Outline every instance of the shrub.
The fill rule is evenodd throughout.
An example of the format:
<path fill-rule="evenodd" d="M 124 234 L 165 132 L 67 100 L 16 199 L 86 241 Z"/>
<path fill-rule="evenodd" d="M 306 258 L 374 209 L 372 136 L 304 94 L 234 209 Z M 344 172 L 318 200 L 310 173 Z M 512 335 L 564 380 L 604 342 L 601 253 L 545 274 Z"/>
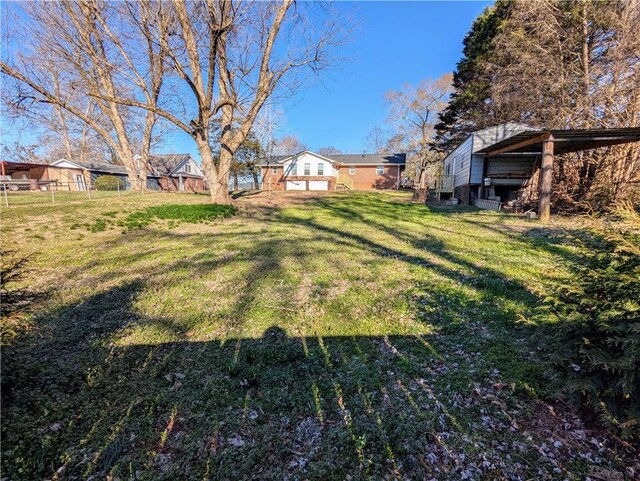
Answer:
<path fill-rule="evenodd" d="M 552 321 L 543 330 L 545 337 L 543 344 L 547 366 L 547 373 L 559 395 L 568 397 L 580 405 L 591 408 L 605 424 L 618 428 L 623 436 L 632 438 L 640 436 L 640 234 L 628 230 L 626 233 L 598 233 L 588 241 L 583 241 L 580 261 L 574 261 L 571 266 L 576 275 L 576 284 L 563 286 L 549 299 L 546 321 Z"/>
<path fill-rule="evenodd" d="M 96 178 L 94 182 L 94 186 L 97 190 L 108 191 L 124 190 L 125 184 L 121 179 L 115 176 L 109 175 L 103 175 Z"/>
<path fill-rule="evenodd" d="M 129 228 L 138 228 L 148 225 L 154 219 L 164 219 L 174 223 L 178 222 L 193 223 L 208 222 L 217 219 L 230 217 L 236 214 L 237 209 L 233 206 L 229 205 L 207 204 L 166 204 L 162 205 L 149 207 L 145 209 L 131 214 L 119 224 Z"/>
<path fill-rule="evenodd" d="M 10 344 L 18 332 L 28 327 L 24 314 L 30 304 L 37 296 L 27 288 L 24 278 L 28 270 L 29 257 L 22 257 L 15 251 L 3 249 L 0 253 L 0 300 L 0 316 L 2 331 L 1 345 Z"/>

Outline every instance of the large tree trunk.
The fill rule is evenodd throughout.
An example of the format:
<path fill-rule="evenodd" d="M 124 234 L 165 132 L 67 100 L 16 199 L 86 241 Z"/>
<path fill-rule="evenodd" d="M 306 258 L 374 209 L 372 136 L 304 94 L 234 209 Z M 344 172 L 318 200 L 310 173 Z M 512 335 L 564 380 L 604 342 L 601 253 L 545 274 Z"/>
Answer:
<path fill-rule="evenodd" d="M 141 184 L 141 189 L 146 191 L 147 185 L 147 177 L 149 170 L 149 160 L 151 145 L 151 141 L 153 130 L 155 123 L 155 114 L 148 110 L 145 120 L 145 128 L 143 133 L 142 148 L 140 155 L 139 175 Z"/>
<path fill-rule="evenodd" d="M 232 199 L 229 194 L 228 181 L 228 166 L 226 172 L 226 177 L 220 175 L 220 168 L 217 169 L 214 163 L 212 150 L 206 134 L 195 139 L 201 156 L 203 170 L 208 180 L 210 191 L 211 202 L 218 204 L 224 204 L 228 205 L 232 203 Z M 222 156 L 219 165 L 222 165 Z"/>
<path fill-rule="evenodd" d="M 220 152 L 217 176 L 218 185 L 216 198 L 213 200 L 213 187 L 212 190 L 212 200 L 217 203 L 226 204 L 230 204 L 232 200 L 229 194 L 229 185 L 230 169 L 233 159 L 233 155 L 223 140 L 221 150 Z"/>

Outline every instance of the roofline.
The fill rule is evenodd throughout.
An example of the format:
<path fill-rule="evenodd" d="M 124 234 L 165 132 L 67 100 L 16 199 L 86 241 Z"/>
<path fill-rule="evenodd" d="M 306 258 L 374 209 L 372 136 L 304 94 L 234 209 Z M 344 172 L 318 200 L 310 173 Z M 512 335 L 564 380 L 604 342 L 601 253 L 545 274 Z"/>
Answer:
<path fill-rule="evenodd" d="M 274 163 L 283 163 L 288 160 L 306 153 L 308 153 L 315 156 L 327 161 L 333 164 L 338 163 L 338 162 L 334 160 L 317 153 L 309 150 L 305 150 L 291 155 L 280 160 Z M 270 164 L 263 164 L 266 165 L 272 165 Z"/>
<path fill-rule="evenodd" d="M 406 161 L 404 162 L 393 162 L 371 163 L 340 163 L 340 165 L 349 166 L 353 165 L 356 166 L 385 166 L 402 165 L 406 165 Z"/>
<path fill-rule="evenodd" d="M 342 165 L 356 165 L 367 166 L 390 165 L 406 165 L 406 154 L 390 154 L 393 155 L 405 155 L 405 161 L 399 162 L 365 163 L 343 162 L 338 161 L 309 150 L 290 155 L 272 163 L 261 163 L 257 165 L 260 167 L 272 167 L 275 165 L 279 165 L 297 156 L 307 153 L 311 154 L 327 161 L 333 164 Z M 386 155 L 384 154 L 336 154 L 339 155 L 351 155 L 355 156 L 364 155 Z"/>
<path fill-rule="evenodd" d="M 78 164 L 73 161 L 69 160 L 65 158 L 62 158 L 49 164 L 47 165 L 53 166 L 57 166 L 56 164 L 63 162 L 67 162 L 72 164 L 76 166 L 76 167 L 80 169 L 84 169 L 86 168 Z"/>

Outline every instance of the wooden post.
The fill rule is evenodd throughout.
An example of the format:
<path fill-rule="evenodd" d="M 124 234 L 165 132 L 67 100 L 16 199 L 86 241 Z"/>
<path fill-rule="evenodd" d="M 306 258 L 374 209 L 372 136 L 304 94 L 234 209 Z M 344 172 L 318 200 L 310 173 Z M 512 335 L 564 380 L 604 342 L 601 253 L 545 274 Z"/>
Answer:
<path fill-rule="evenodd" d="M 9 205 L 7 193 L 8 184 L 6 183 L 5 162 L 6 161 L 0 161 L 2 179 L 3 181 L 3 190 L 4 194 L 5 206 L 8 207 Z"/>
<path fill-rule="evenodd" d="M 542 148 L 541 170 L 539 184 L 539 206 L 538 219 L 542 222 L 548 222 L 550 218 L 550 208 L 552 188 L 554 156 L 554 145 L 553 136 L 550 135 L 547 139 L 543 141 Z"/>

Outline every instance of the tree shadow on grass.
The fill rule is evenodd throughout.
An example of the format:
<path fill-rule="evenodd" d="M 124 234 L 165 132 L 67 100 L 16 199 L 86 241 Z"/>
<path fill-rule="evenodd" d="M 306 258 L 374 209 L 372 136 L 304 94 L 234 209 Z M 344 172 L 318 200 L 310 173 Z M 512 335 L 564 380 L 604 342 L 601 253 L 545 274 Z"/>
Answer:
<path fill-rule="evenodd" d="M 116 287 L 46 315 L 44 335 L 26 340 L 12 352 L 11 385 L 13 395 L 3 415 L 3 472 L 15 480 L 48 477 L 59 479 L 101 479 L 108 474 L 121 479 L 341 479 L 420 478 L 459 479 L 463 476 L 512 478 L 536 476 L 540 471 L 552 473 L 556 466 L 538 454 L 540 439 L 533 440 L 513 429 L 515 422 L 528 412 L 511 390 L 504 388 L 497 373 L 480 383 L 467 369 L 475 364 L 474 358 L 457 355 L 444 342 L 440 352 L 437 336 L 332 336 L 290 337 L 282 327 L 270 326 L 260 338 L 228 338 L 203 342 L 180 341 L 155 344 L 120 345 L 115 334 L 134 323 L 155 324 L 180 330 L 174 319 L 142 317 L 133 306 L 136 296 L 146 287 L 139 282 Z M 514 461 L 503 462 L 505 449 L 514 455 Z"/>
<path fill-rule="evenodd" d="M 11 367 L 4 374 L 11 394 L 3 410 L 3 471 L 13 480 L 53 477 L 60 479 L 103 479 L 107 474 L 124 479 L 430 479 L 510 479 L 551 478 L 578 473 L 574 452 L 586 448 L 578 442 L 573 454 L 549 445 L 544 435 L 517 428 L 532 415 L 531 400 L 520 391 L 535 379 L 535 363 L 526 360 L 514 323 L 518 314 L 538 301 L 524 285 L 494 269 L 476 265 L 451 252 L 444 241 L 432 235 L 402 232 L 375 202 L 363 200 L 357 211 L 345 205 L 329 212 L 354 225 L 329 226 L 331 219 L 275 211 L 270 229 L 289 227 L 281 238 L 259 230 L 239 233 L 253 242 L 250 248 L 207 252 L 212 236 L 191 234 L 189 240 L 193 253 L 123 276 L 121 272 L 105 272 L 95 280 L 95 294 L 39 314 L 37 332 L 26 333 L 8 352 Z M 319 289 L 298 302 L 266 306 L 260 292 L 269 289 L 275 299 L 292 299 L 291 285 L 314 268 L 314 256 L 331 256 L 330 247 L 345 250 L 361 262 L 399 262 L 426 276 L 406 293 L 409 316 L 426 327 L 414 333 L 394 334 L 385 325 L 373 333 L 336 336 L 316 308 L 328 305 L 326 290 Z M 207 340 L 190 338 L 190 329 L 202 319 L 183 318 L 175 309 L 172 314 L 142 315 L 138 303 L 148 292 L 225 268 L 239 273 L 231 302 L 215 311 L 224 329 Z M 257 318 L 266 325 L 260 333 L 248 336 L 243 327 Z M 185 233 L 146 233 L 141 235 L 183 240 Z M 317 314 L 319 322 L 298 332 L 298 325 Z M 118 240 L 93 267 L 110 260 L 109 250 L 123 247 Z M 143 333 L 161 332 L 157 337 L 129 337 L 135 329 Z M 398 243 L 385 242 L 381 236 L 397 239 Z M 541 455 L 542 443 L 551 454 Z"/>

